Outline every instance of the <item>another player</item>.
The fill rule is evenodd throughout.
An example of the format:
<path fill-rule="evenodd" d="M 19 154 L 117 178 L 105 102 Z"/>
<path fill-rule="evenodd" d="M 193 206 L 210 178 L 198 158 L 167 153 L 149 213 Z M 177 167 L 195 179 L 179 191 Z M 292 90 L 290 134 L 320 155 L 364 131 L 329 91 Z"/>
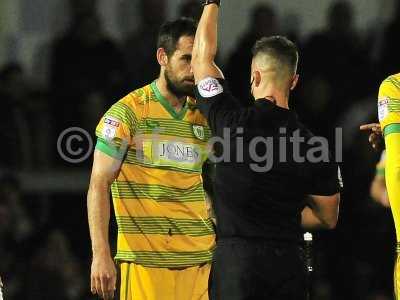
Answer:
<path fill-rule="evenodd" d="M 193 20 L 180 19 L 162 26 L 158 40 L 157 60 L 161 68 L 159 78 L 150 84 L 131 93 L 111 107 L 100 122 L 96 131 L 98 137 L 88 195 L 88 214 L 93 253 L 91 272 L 91 290 L 106 299 L 113 299 L 116 282 L 116 272 L 109 245 L 110 187 L 118 226 L 118 239 L 116 260 L 121 266 L 120 300 L 208 300 L 208 281 L 215 240 L 213 224 L 207 212 L 201 172 L 203 163 L 208 155 L 206 147 L 210 132 L 206 120 L 195 107 L 193 96 L 194 79 L 190 63 L 196 26 Z"/>
<path fill-rule="evenodd" d="M 400 247 L 400 73 L 395 75 L 390 76 L 382 82 L 379 92 L 378 101 L 378 107 L 379 119 L 384 137 L 386 148 L 386 166 L 385 175 L 387 191 L 396 229 L 397 244 L 397 251 Z M 400 295 L 400 258 L 398 254 L 394 274 L 394 290 L 396 299 L 399 299 Z"/>

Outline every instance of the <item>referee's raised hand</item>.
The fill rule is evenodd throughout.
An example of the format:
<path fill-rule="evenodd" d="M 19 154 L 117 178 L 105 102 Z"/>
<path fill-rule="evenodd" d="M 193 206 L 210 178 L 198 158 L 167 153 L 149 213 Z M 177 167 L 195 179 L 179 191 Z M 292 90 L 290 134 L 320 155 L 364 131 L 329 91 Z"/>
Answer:
<path fill-rule="evenodd" d="M 114 299 L 114 295 L 116 288 L 116 276 L 117 274 L 115 265 L 113 260 L 110 255 L 94 255 L 93 258 L 91 268 L 91 292 L 98 295 L 105 300 L 110 300 Z"/>

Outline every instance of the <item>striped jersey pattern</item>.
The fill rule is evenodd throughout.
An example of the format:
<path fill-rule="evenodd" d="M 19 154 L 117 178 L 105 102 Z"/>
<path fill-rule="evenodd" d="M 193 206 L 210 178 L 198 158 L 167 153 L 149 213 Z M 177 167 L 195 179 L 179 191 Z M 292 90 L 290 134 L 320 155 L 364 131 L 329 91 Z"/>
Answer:
<path fill-rule="evenodd" d="M 378 99 L 378 104 L 379 118 L 383 131 L 387 125 L 396 124 L 400 124 L 400 73 L 398 74 L 392 75 L 385 79 L 382 83 L 380 87 Z"/>
<path fill-rule="evenodd" d="M 105 114 L 96 129 L 98 140 L 96 149 L 122 161 L 120 173 L 111 188 L 115 214 L 118 227 L 118 236 L 116 260 L 134 262 L 143 266 L 172 268 L 191 266 L 211 261 L 215 240 L 214 227 L 207 211 L 201 174 L 202 166 L 208 155 L 207 143 L 211 133 L 206 120 L 195 107 L 195 100 L 189 98 L 178 114 L 159 91 L 155 82 L 149 85 L 134 91 L 113 105 Z"/>

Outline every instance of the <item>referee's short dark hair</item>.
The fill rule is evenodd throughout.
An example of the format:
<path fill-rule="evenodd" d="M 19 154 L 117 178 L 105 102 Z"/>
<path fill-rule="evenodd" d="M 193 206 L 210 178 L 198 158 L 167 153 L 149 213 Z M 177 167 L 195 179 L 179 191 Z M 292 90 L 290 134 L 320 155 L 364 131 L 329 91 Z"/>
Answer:
<path fill-rule="evenodd" d="M 273 36 L 269 37 L 264 37 L 257 41 L 254 45 L 252 53 L 254 58 L 260 54 L 264 54 L 269 56 L 275 59 L 279 64 L 287 67 L 291 72 L 296 73 L 299 57 L 298 49 L 296 45 L 291 41 L 287 38 L 282 36 Z"/>
<path fill-rule="evenodd" d="M 179 40 L 182 36 L 195 36 L 197 25 L 196 21 L 190 18 L 183 18 L 178 19 L 174 21 L 168 21 L 163 24 L 160 29 L 157 42 L 157 48 L 163 48 L 168 56 L 171 56 L 175 52 L 177 44 Z"/>

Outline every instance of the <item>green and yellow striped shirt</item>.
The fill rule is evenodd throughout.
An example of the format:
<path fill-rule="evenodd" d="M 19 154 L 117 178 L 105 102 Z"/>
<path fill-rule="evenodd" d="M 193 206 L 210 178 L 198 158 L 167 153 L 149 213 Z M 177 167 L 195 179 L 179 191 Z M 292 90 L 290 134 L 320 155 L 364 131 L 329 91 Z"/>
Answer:
<path fill-rule="evenodd" d="M 201 174 L 202 166 L 208 155 L 207 143 L 211 134 L 205 119 L 195 107 L 195 100 L 189 98 L 184 107 L 178 114 L 163 97 L 154 82 L 131 93 L 113 105 L 103 117 L 95 131 L 98 138 L 97 149 L 115 158 L 122 160 L 121 170 L 111 189 L 115 214 L 118 226 L 118 240 L 116 260 L 123 261 L 130 261 L 149 267 L 185 267 L 211 261 L 213 250 L 215 246 L 215 237 L 213 225 L 207 211 Z"/>

